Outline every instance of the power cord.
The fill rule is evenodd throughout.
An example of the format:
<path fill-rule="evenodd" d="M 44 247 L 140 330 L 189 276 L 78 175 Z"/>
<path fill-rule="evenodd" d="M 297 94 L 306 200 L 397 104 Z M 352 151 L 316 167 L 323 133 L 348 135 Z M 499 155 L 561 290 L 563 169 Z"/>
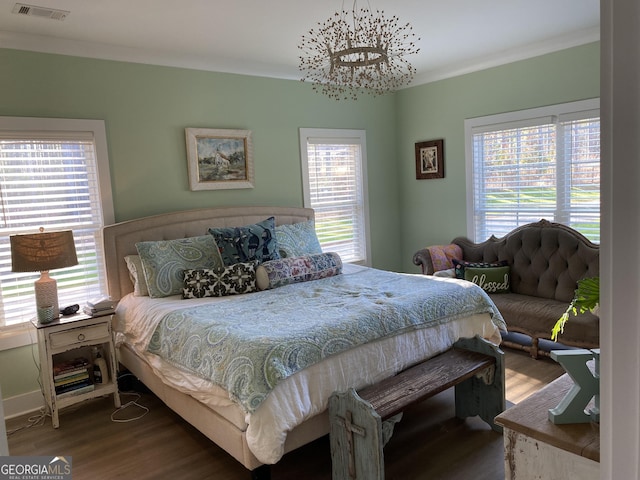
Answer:
<path fill-rule="evenodd" d="M 120 392 L 120 395 L 133 395 L 135 398 L 121 406 L 120 408 L 115 410 L 111 415 L 111 421 L 118 423 L 125 423 L 135 421 L 140 419 L 146 415 L 150 411 L 149 408 L 137 402 L 141 399 L 141 394 L 137 392 L 132 391 L 130 392 Z M 132 406 L 138 407 L 144 411 L 138 415 L 131 418 L 116 418 L 117 414 Z M 137 380 L 133 374 L 129 373 L 125 373 L 118 376 L 117 380 L 127 377 L 131 377 Z"/>
<path fill-rule="evenodd" d="M 44 399 L 45 398 L 44 393 L 44 389 L 41 380 L 41 367 L 39 362 L 36 358 L 36 354 L 35 351 L 38 345 L 37 339 L 34 339 L 32 335 L 35 328 L 28 328 L 28 333 L 30 338 L 31 350 L 31 354 L 34 365 L 36 368 L 38 373 L 37 378 L 37 382 L 40 388 L 41 393 Z"/>
<path fill-rule="evenodd" d="M 50 417 L 50 414 L 46 412 L 46 408 L 42 407 L 38 410 L 38 413 L 30 417 L 28 417 L 26 421 L 27 423 L 6 432 L 8 436 L 22 430 L 37 426 L 43 426 L 47 417 Z"/>

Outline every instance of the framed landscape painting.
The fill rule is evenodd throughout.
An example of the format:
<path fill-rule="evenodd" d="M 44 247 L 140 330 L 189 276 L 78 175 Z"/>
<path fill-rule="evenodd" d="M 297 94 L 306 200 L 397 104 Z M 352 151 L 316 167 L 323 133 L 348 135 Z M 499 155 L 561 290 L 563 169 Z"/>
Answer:
<path fill-rule="evenodd" d="M 205 190 L 254 188 L 253 160 L 253 151 L 250 130 L 209 129 L 203 128 L 185 128 L 188 159 L 188 167 L 190 188 L 192 191 Z"/>

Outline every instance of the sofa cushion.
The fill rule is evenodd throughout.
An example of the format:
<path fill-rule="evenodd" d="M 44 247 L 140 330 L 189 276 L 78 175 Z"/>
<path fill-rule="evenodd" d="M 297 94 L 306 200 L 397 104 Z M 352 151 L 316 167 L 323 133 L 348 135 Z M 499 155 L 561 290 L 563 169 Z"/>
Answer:
<path fill-rule="evenodd" d="M 509 331 L 524 333 L 533 337 L 550 338 L 551 330 L 560 316 L 564 313 L 567 307 L 567 302 L 513 293 L 506 293 L 489 295 L 504 318 Z M 563 344 L 580 346 L 599 345 L 599 317 L 588 312 L 572 318 L 565 326 L 564 332 L 559 339 Z"/>

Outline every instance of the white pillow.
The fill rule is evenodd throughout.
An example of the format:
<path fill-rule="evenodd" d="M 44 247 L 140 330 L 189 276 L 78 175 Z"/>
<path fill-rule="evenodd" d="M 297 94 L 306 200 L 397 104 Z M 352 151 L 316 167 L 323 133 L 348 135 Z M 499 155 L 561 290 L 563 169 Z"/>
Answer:
<path fill-rule="evenodd" d="M 141 261 L 139 255 L 129 255 L 124 258 L 129 271 L 129 275 L 134 287 L 134 296 L 149 296 L 149 293 Z"/>
<path fill-rule="evenodd" d="M 432 276 L 440 277 L 455 278 L 455 268 L 451 268 L 451 269 L 442 270 L 434 272 Z"/>

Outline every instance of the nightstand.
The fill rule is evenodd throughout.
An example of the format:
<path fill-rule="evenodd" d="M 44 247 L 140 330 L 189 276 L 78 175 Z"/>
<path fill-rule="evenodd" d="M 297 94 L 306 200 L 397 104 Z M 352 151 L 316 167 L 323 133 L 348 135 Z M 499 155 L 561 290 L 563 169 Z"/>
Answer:
<path fill-rule="evenodd" d="M 112 315 L 97 316 L 91 317 L 82 313 L 69 316 L 62 317 L 48 324 L 41 324 L 35 319 L 31 321 L 37 330 L 41 380 L 47 406 L 51 414 L 53 427 L 59 428 L 59 410 L 68 406 L 93 398 L 109 394 L 113 395 L 114 404 L 117 409 L 121 406 L 117 385 L 117 375 L 116 356 L 112 328 Z M 108 372 L 108 381 L 101 384 L 94 384 L 93 388 L 80 388 L 62 393 L 56 393 L 54 378 L 54 366 L 82 357 L 86 358 L 89 362 L 88 369 L 91 370 L 92 355 L 92 347 L 99 347 L 102 351 Z"/>

